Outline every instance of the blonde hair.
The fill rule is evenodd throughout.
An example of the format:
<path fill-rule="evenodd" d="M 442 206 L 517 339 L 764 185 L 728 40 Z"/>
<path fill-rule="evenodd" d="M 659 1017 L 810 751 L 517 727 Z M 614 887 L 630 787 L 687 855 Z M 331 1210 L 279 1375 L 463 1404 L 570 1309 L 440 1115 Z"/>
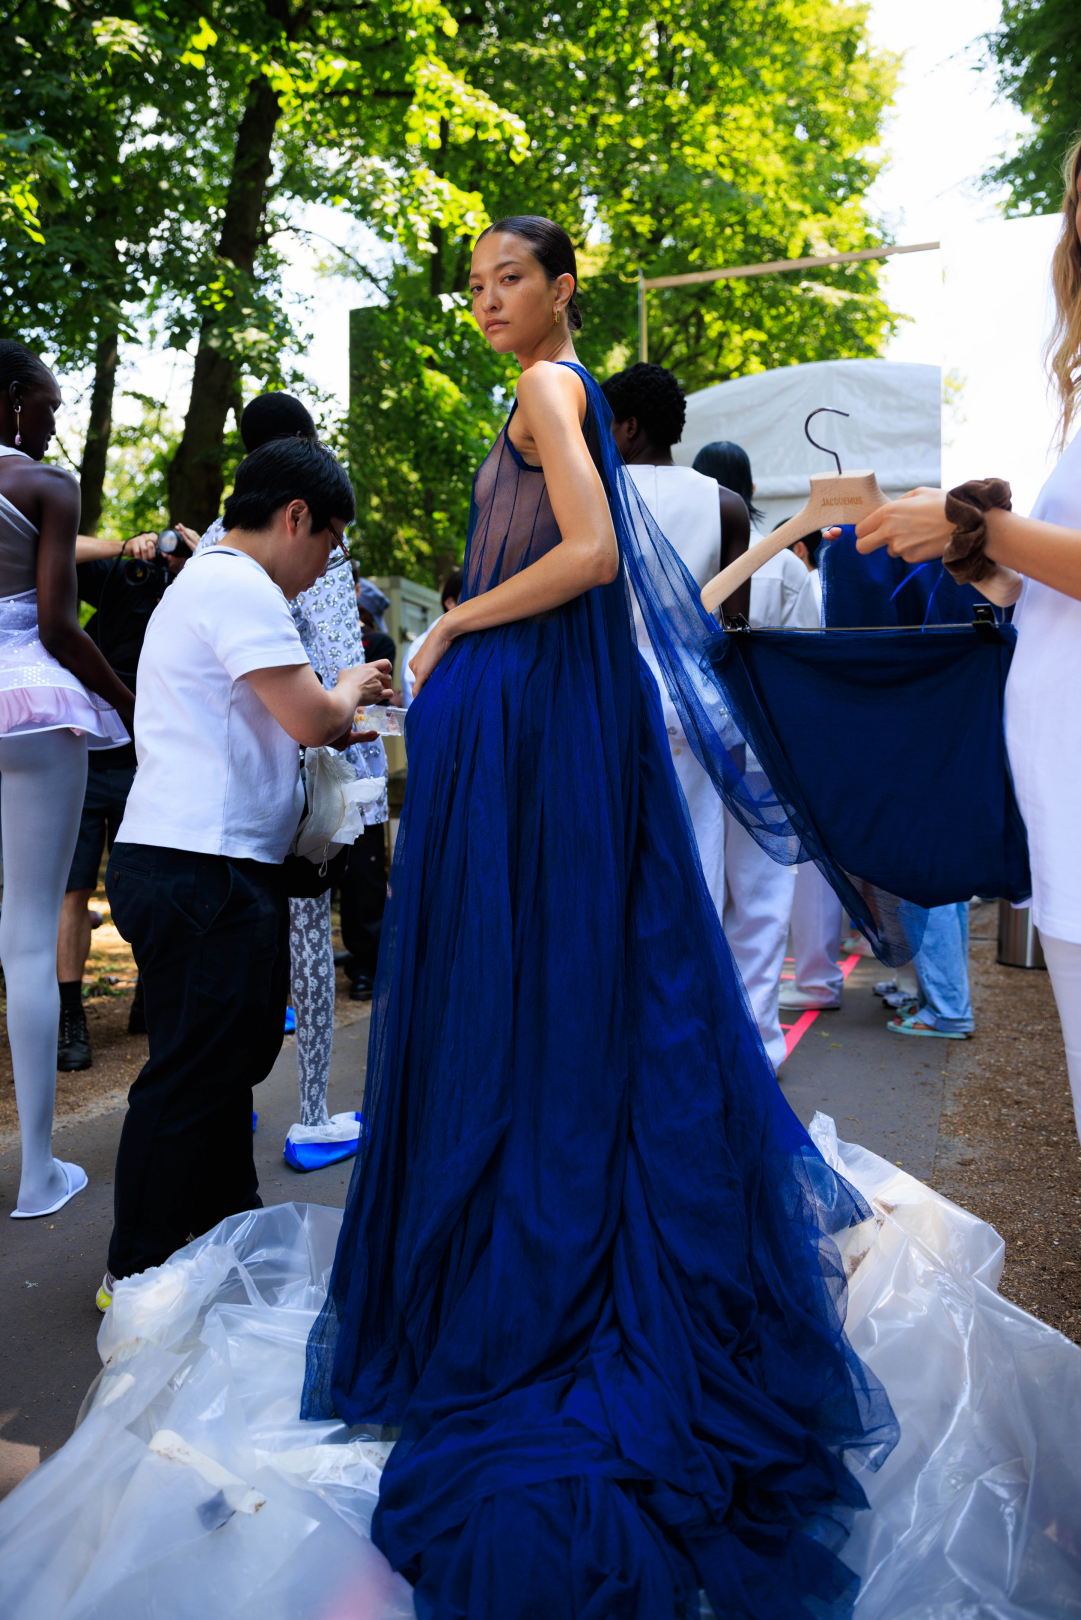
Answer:
<path fill-rule="evenodd" d="M 1081 166 L 1081 141 L 1080 137 L 1070 149 L 1063 166 L 1064 186 L 1062 231 L 1053 256 L 1051 276 L 1056 308 L 1055 322 L 1047 344 L 1046 357 L 1049 376 L 1059 395 L 1059 450 L 1064 448 L 1081 403 L 1081 241 L 1078 236 L 1079 170 Z"/>

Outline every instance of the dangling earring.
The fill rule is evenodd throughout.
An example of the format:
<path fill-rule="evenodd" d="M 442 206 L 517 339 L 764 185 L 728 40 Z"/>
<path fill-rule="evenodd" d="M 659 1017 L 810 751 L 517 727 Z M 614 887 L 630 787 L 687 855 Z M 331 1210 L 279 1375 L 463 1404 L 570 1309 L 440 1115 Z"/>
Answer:
<path fill-rule="evenodd" d="M 561 312 L 557 307 L 553 314 L 553 326 L 559 325 L 561 318 Z"/>
<path fill-rule="evenodd" d="M 19 430 L 20 426 L 21 412 L 21 405 L 15 403 L 14 407 L 16 420 L 16 424 L 15 447 L 21 446 L 21 434 Z"/>

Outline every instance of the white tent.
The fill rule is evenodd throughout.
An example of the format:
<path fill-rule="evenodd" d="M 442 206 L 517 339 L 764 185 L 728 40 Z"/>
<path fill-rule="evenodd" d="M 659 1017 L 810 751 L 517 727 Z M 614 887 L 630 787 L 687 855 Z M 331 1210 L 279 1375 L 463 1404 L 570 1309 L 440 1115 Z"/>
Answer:
<path fill-rule="evenodd" d="M 849 418 L 821 414 L 810 426 L 816 440 L 837 450 L 844 470 L 874 469 L 883 492 L 893 496 L 921 484 L 939 486 L 941 475 L 941 379 L 939 367 L 870 359 L 817 362 L 748 375 L 688 395 L 686 424 L 681 442 L 673 448 L 673 457 L 680 465 L 690 465 L 701 446 L 713 440 L 733 440 L 748 452 L 756 487 L 755 503 L 766 511 L 763 533 L 799 510 L 809 491 L 808 474 L 835 470 L 833 458 L 814 448 L 804 436 L 804 419 L 820 405 L 850 412 Z"/>

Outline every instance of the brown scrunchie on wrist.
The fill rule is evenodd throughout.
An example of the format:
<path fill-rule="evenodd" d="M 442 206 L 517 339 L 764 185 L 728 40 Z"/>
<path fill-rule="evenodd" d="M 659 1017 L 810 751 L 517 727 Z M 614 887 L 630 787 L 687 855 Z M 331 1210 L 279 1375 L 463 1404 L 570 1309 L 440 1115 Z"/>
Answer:
<path fill-rule="evenodd" d="M 976 584 L 994 572 L 997 565 L 984 552 L 987 536 L 985 513 L 993 508 L 1011 510 L 1011 487 L 1005 480 L 993 478 L 984 480 L 971 480 L 949 491 L 945 503 L 945 517 L 953 526 L 953 531 L 942 555 L 943 564 L 958 584 Z"/>

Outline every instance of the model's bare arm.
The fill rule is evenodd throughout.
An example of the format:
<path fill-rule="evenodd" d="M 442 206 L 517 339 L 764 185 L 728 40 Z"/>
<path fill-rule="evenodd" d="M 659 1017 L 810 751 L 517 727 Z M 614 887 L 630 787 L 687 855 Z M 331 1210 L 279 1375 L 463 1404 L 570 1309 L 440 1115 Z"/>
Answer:
<path fill-rule="evenodd" d="M 415 696 L 451 643 L 458 635 L 527 618 L 551 610 L 595 587 L 615 580 L 619 569 L 618 549 L 605 491 L 582 434 L 586 400 L 582 381 L 567 368 L 540 361 L 519 378 L 517 422 L 523 441 L 535 446 L 538 463 L 543 469 L 553 513 L 563 539 L 542 558 L 487 593 L 459 605 L 439 620 L 411 662 L 415 677 Z"/>
<path fill-rule="evenodd" d="M 249 672 L 246 677 L 262 702 L 290 737 L 303 746 L 314 747 L 335 744 L 345 747 L 350 741 L 376 735 L 352 733 L 352 720 L 358 706 L 386 702 L 390 695 L 390 665 L 386 659 L 340 671 L 335 687 L 328 689 L 321 685 L 310 664 L 272 667 Z"/>
<path fill-rule="evenodd" d="M 37 524 L 39 531 L 37 571 L 37 599 L 39 634 L 43 647 L 90 690 L 113 706 L 129 729 L 133 728 L 134 696 L 113 671 L 96 645 L 79 625 L 75 553 L 80 504 L 79 488 L 74 478 L 61 468 L 42 466 L 37 471 Z"/>

